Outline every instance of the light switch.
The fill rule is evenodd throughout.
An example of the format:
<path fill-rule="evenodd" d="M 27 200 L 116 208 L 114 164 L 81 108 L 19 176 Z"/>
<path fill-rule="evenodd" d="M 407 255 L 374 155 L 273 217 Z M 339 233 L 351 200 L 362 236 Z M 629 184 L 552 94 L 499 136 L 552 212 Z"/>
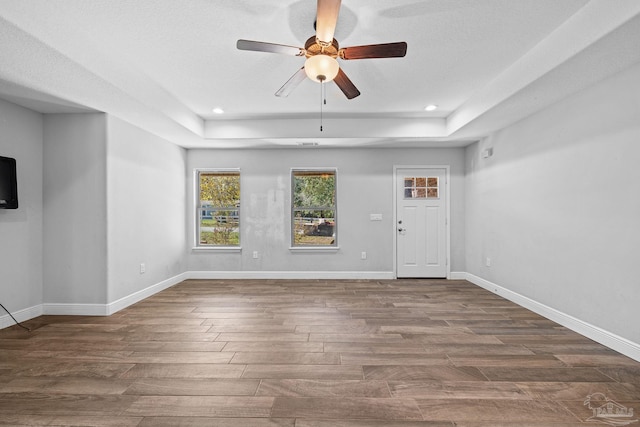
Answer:
<path fill-rule="evenodd" d="M 370 214 L 370 221 L 382 221 L 382 214 Z"/>

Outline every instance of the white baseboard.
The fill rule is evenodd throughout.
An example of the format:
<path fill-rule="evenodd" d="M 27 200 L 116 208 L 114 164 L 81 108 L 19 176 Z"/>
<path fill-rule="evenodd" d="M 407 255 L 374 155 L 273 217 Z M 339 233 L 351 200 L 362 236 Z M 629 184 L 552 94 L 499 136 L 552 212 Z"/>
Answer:
<path fill-rule="evenodd" d="M 561 325 L 610 348 L 635 360 L 640 362 L 640 344 L 634 342 L 567 314 L 498 285 L 487 280 L 469 273 L 464 273 L 465 279 L 489 291 L 499 295 L 513 302 Z"/>
<path fill-rule="evenodd" d="M 107 315 L 113 314 L 123 309 L 140 301 L 181 282 L 188 278 L 188 273 L 182 273 L 175 276 L 122 298 L 107 305 L 106 306 L 106 311 Z"/>
<path fill-rule="evenodd" d="M 43 303 L 43 315 L 66 315 L 89 316 L 107 316 L 107 308 L 105 304 L 94 304 L 72 303 Z"/>
<path fill-rule="evenodd" d="M 328 280 L 332 279 L 355 280 L 359 279 L 364 280 L 389 280 L 394 279 L 394 272 L 365 271 L 192 271 L 187 273 L 189 279 L 207 279 L 211 280 L 218 279 L 301 279 L 309 280 L 318 279 Z"/>
<path fill-rule="evenodd" d="M 123 309 L 187 279 L 188 277 L 187 273 L 183 273 L 148 287 L 108 304 L 70 304 L 48 303 L 43 304 L 43 314 L 52 315 L 74 315 L 97 316 L 107 316 L 115 313 Z"/>
<path fill-rule="evenodd" d="M 360 271 L 316 271 L 312 272 L 306 271 L 192 271 L 182 273 L 129 295 L 111 303 L 107 304 L 45 303 L 32 307 L 20 310 L 12 313 L 20 323 L 42 315 L 108 316 L 168 288 L 188 279 L 349 279 L 390 280 L 395 278 L 393 272 Z M 8 315 L 0 316 L 0 330 L 16 323 Z"/>
<path fill-rule="evenodd" d="M 12 313 L 13 317 L 19 322 L 24 322 L 31 319 L 43 315 L 43 308 L 41 304 L 35 306 L 29 307 Z M 5 315 L 0 316 L 0 330 L 16 324 L 9 314 L 3 314 Z"/>
<path fill-rule="evenodd" d="M 42 315 L 73 315 L 108 316 L 148 297 L 188 279 L 318 279 L 391 280 L 395 277 L 393 272 L 354 271 L 189 271 L 170 278 L 108 304 L 66 304 L 46 303 L 17 311 L 12 314 L 20 323 Z M 466 280 L 503 297 L 519 305 L 625 355 L 640 362 L 640 344 L 636 343 L 550 307 L 473 274 L 464 272 L 451 272 L 449 276 L 450 280 Z M 0 329 L 12 326 L 14 322 L 9 315 L 2 315 L 0 319 Z"/>

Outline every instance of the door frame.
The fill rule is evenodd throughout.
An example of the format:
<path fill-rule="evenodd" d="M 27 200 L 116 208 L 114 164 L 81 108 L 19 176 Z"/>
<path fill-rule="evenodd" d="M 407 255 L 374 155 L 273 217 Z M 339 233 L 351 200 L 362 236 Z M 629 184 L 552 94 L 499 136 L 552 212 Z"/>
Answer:
<path fill-rule="evenodd" d="M 445 214 L 446 258 L 446 279 L 449 280 L 451 273 L 451 255 L 450 214 L 450 165 L 394 165 L 393 168 L 393 252 L 393 277 L 397 280 L 397 254 L 398 250 L 397 243 L 397 205 L 398 169 L 445 169 Z"/>

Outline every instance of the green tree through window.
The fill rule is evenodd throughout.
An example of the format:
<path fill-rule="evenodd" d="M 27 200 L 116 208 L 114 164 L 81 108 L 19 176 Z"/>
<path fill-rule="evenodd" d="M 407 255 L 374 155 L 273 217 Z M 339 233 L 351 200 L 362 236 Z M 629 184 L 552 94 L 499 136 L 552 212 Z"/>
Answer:
<path fill-rule="evenodd" d="M 292 170 L 292 246 L 337 246 L 336 197 L 336 170 Z"/>
<path fill-rule="evenodd" d="M 198 194 L 198 246 L 239 246 L 240 242 L 240 171 L 207 171 L 203 170 L 197 172 Z"/>

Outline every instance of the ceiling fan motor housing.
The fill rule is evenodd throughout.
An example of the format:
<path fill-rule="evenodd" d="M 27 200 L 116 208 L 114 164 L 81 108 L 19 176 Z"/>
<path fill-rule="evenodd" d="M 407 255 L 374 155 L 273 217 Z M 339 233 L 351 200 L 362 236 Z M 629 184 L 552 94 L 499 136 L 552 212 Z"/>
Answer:
<path fill-rule="evenodd" d="M 324 54 L 334 58 L 338 57 L 339 47 L 338 41 L 334 38 L 331 44 L 327 45 L 321 44 L 316 38 L 316 36 L 312 36 L 305 42 L 306 58 L 320 54 Z"/>

